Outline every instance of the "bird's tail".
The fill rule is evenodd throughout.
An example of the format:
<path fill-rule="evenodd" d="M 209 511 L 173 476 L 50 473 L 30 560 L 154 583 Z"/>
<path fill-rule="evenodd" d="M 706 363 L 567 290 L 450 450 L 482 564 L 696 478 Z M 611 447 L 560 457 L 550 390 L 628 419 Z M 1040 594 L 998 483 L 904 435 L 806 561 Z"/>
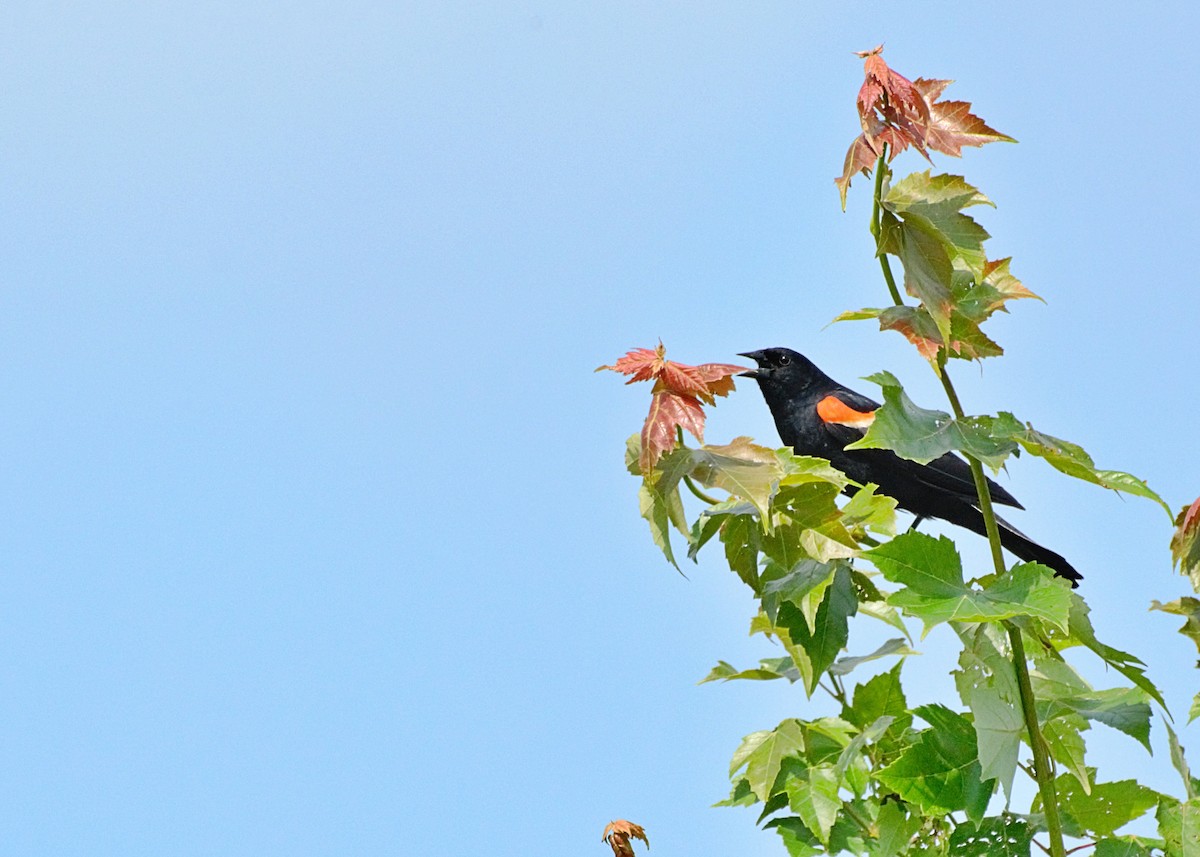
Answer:
<path fill-rule="evenodd" d="M 1070 581 L 1074 589 L 1083 576 L 1062 556 L 1030 539 L 1005 520 L 996 515 L 996 519 L 1002 545 L 1017 557 L 1028 562 L 1036 562 L 1051 568 L 1057 576 L 1062 577 Z M 982 513 L 979 520 L 982 524 Z"/>

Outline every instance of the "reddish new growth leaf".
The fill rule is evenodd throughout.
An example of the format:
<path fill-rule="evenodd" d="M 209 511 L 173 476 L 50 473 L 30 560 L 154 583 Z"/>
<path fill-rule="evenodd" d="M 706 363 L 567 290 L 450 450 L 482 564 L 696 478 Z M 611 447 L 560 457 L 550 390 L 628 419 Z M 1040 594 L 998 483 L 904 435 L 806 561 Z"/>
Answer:
<path fill-rule="evenodd" d="M 1176 529 L 1172 537 L 1170 545 L 1174 562 L 1180 566 L 1182 572 L 1191 577 L 1193 586 L 1200 591 L 1200 497 L 1181 511 L 1175 521 Z"/>
<path fill-rule="evenodd" d="M 665 360 L 665 346 L 660 343 L 657 349 L 638 348 L 630 351 L 612 365 L 598 367 L 595 371 L 607 369 L 631 376 L 628 382 L 654 380 L 650 410 L 641 433 L 642 447 L 639 465 L 643 473 L 648 475 L 662 455 L 675 447 L 678 427 L 686 430 L 702 443 L 705 418 L 702 403 L 712 405 L 716 396 L 725 396 L 734 389 L 733 375 L 745 371 L 748 367 L 712 363 L 693 366 Z"/>
<path fill-rule="evenodd" d="M 864 59 L 865 80 L 855 100 L 863 132 L 851 145 L 844 163 L 843 174 L 835 180 L 844 210 L 847 192 L 853 176 L 859 173 L 869 176 L 886 145 L 889 162 L 911 145 L 929 160 L 929 149 L 959 158 L 963 146 L 980 146 L 990 142 L 1015 140 L 992 129 L 982 119 L 970 113 L 970 103 L 954 101 L 940 102 L 939 98 L 951 81 L 919 79 L 912 81 L 890 68 L 882 58 L 883 45 L 856 54 Z"/>
<path fill-rule="evenodd" d="M 634 857 L 634 853 L 631 843 L 632 838 L 640 839 L 644 842 L 649 850 L 649 842 L 644 830 L 641 826 L 625 820 L 617 820 L 609 823 L 604 830 L 602 841 L 607 842 L 613 850 L 615 857 Z"/>

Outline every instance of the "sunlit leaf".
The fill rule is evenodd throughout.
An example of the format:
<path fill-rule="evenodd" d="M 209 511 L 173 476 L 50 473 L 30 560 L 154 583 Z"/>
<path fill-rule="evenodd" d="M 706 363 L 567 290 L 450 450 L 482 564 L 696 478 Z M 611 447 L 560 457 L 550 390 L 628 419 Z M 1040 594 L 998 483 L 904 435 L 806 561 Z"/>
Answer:
<path fill-rule="evenodd" d="M 1177 736 L 1169 722 L 1164 719 L 1163 723 L 1168 735 L 1168 743 L 1172 764 L 1180 775 L 1183 782 L 1188 800 L 1192 800 L 1197 797 L 1193 779 L 1186 760 L 1184 748 L 1180 744 Z"/>
<path fill-rule="evenodd" d="M 1052 758 L 1074 776 L 1083 791 L 1090 795 L 1091 783 L 1086 763 L 1086 744 L 1081 732 L 1081 728 L 1086 728 L 1086 721 L 1079 717 L 1067 715 L 1062 715 L 1042 723 L 1042 732 Z"/>
<path fill-rule="evenodd" d="M 993 427 L 994 436 L 1007 438 L 1019 444 L 1024 451 L 1044 459 L 1059 471 L 1079 479 L 1114 490 L 1154 500 L 1171 515 L 1171 510 L 1157 493 L 1148 487 L 1144 481 L 1125 472 L 1097 469 L 1090 455 L 1078 445 L 1038 431 L 1027 423 L 1022 425 L 1011 413 L 1001 412 Z"/>
<path fill-rule="evenodd" d="M 820 677 L 834 661 L 848 640 L 848 620 L 856 611 L 857 605 L 848 568 L 840 567 L 834 573 L 832 582 L 817 610 L 811 628 L 798 607 L 790 602 L 781 603 L 778 614 L 778 624 L 785 627 L 793 643 L 805 650 L 812 666 L 812 673 L 807 685 L 808 693 L 812 693 Z"/>
<path fill-rule="evenodd" d="M 890 604 L 921 620 L 927 633 L 933 626 L 946 621 L 969 622 L 994 621 L 1020 616 L 1031 616 L 1066 629 L 1070 604 L 1069 584 L 1054 576 L 1049 569 L 1034 563 L 1019 564 L 989 587 L 981 590 L 965 584 L 959 558 L 953 543 L 944 536 L 937 539 L 913 530 L 865 554 L 887 578 L 907 587 L 889 596 Z"/>
<path fill-rule="evenodd" d="M 907 656 L 921 654 L 908 646 L 904 638 L 896 638 L 887 641 L 870 654 L 861 656 L 840 658 L 827 670 L 830 674 L 839 676 L 847 674 L 861 664 L 891 655 Z"/>
<path fill-rule="evenodd" d="M 1078 837 L 1110 835 L 1127 823 L 1142 816 L 1148 810 L 1157 805 L 1162 795 L 1131 780 L 1094 784 L 1089 795 L 1082 789 L 1074 776 L 1065 773 L 1054 780 L 1065 834 Z M 1031 812 L 1041 812 L 1041 799 L 1039 794 L 1034 800 Z M 1093 779 L 1095 771 L 1088 769 Z"/>
<path fill-rule="evenodd" d="M 916 743 L 904 751 L 896 761 L 877 772 L 877 779 L 909 802 L 917 804 L 927 814 L 941 814 L 962 810 L 973 820 L 982 818 L 995 785 L 994 780 L 982 781 L 975 732 L 967 718 L 939 705 L 924 705 L 913 711 L 932 727 L 921 732 Z"/>
<path fill-rule="evenodd" d="M 811 832 L 823 843 L 828 842 L 830 833 L 841 806 L 841 801 L 838 796 L 839 782 L 834 770 L 828 765 L 806 767 L 802 774 L 789 776 L 784 786 L 788 796 L 788 805 L 801 819 Z"/>
<path fill-rule="evenodd" d="M 802 756 L 804 747 L 803 728 L 799 721 L 790 718 L 784 720 L 773 730 L 753 733 L 745 738 L 731 760 L 730 769 L 731 778 L 745 767 L 744 776 L 751 790 L 760 801 L 766 801 L 770 795 L 785 759 L 794 756 Z"/>
<path fill-rule="evenodd" d="M 1097 841 L 1095 850 L 1091 852 L 1092 857 L 1160 857 L 1166 844 L 1163 840 L 1149 839 L 1142 837 L 1128 835 L 1126 836 L 1105 838 Z"/>
<path fill-rule="evenodd" d="M 1007 814 L 1001 816 L 985 818 L 976 823 L 967 821 L 955 827 L 950 837 L 946 852 L 947 857 L 1028 857 L 1031 852 L 1033 831 L 1027 820 Z"/>
<path fill-rule="evenodd" d="M 1016 449 L 1015 442 L 1003 438 L 997 439 L 993 432 L 991 419 L 981 417 L 954 420 L 945 412 L 921 408 L 909 399 L 895 376 L 888 372 L 881 372 L 866 378 L 882 387 L 884 404 L 874 412 L 875 416 L 864 438 L 845 447 L 851 449 L 886 448 L 905 458 L 925 464 L 951 451 L 958 450 L 972 455 L 996 471 Z"/>
<path fill-rule="evenodd" d="M 1200 852 L 1200 799 L 1194 799 L 1184 803 L 1173 801 L 1162 801 L 1157 812 L 1158 829 L 1165 842 L 1165 852 L 1171 856 L 1192 857 Z"/>
<path fill-rule="evenodd" d="M 706 486 L 722 489 L 754 505 L 763 521 L 769 521 L 768 507 L 783 475 L 783 471 L 773 450 L 753 443 L 749 438 L 740 437 L 725 445 L 709 446 L 690 451 L 691 475 Z"/>
<path fill-rule="evenodd" d="M 1090 610 L 1082 598 L 1075 593 L 1071 593 L 1071 605 L 1069 617 L 1069 637 L 1060 643 L 1061 648 L 1078 643 L 1084 645 L 1143 690 L 1161 706 L 1165 709 L 1166 705 L 1159 690 L 1144 674 L 1145 664 L 1139 659 L 1132 655 L 1102 643 L 1097 639 L 1089 617 Z"/>
<path fill-rule="evenodd" d="M 1150 609 L 1185 617 L 1185 624 L 1179 628 L 1179 633 L 1189 638 L 1200 650 L 1200 599 L 1186 596 L 1165 604 L 1156 600 L 1152 600 Z"/>

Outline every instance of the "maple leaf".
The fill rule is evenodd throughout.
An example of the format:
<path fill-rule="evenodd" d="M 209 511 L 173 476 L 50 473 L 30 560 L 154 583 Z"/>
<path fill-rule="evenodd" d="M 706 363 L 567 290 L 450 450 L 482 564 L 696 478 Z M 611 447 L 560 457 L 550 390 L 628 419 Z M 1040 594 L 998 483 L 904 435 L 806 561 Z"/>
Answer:
<path fill-rule="evenodd" d="M 938 100 L 952 81 L 920 78 L 911 81 L 888 66 L 882 56 L 883 44 L 870 50 L 855 53 L 864 60 L 864 81 L 855 100 L 862 132 L 852 143 L 844 161 L 843 174 L 834 180 L 839 192 L 843 209 L 851 180 L 857 174 L 869 175 L 886 147 L 888 163 L 911 145 L 929 161 L 929 150 L 959 157 L 963 146 L 978 146 L 997 141 L 1016 142 L 1013 138 L 996 131 L 970 111 L 970 102 Z"/>
<path fill-rule="evenodd" d="M 1171 539 L 1170 546 L 1174 563 L 1180 566 L 1182 572 L 1190 576 L 1195 589 L 1200 590 L 1200 497 L 1181 511 L 1175 521 L 1176 529 Z"/>
<path fill-rule="evenodd" d="M 929 148 L 956 157 L 960 157 L 962 145 L 980 147 L 986 143 L 999 141 L 1016 142 L 1013 138 L 995 131 L 980 118 L 970 112 L 971 103 L 956 101 L 938 102 L 942 93 L 953 80 L 927 80 L 919 78 L 914 83 L 915 88 L 929 105 L 930 119 L 926 133 L 926 143 Z"/>
<path fill-rule="evenodd" d="M 649 843 L 645 831 L 640 825 L 622 819 L 610 822 L 604 829 L 602 840 L 610 845 L 613 850 L 615 857 L 633 857 L 634 853 L 631 843 L 631 839 L 635 838 L 643 841 L 649 850 Z"/>
<path fill-rule="evenodd" d="M 654 380 L 650 410 L 641 432 L 642 447 L 639 462 L 643 474 L 650 473 L 661 456 L 675 447 L 679 428 L 686 430 L 702 443 L 705 418 L 702 403 L 714 405 L 716 396 L 726 396 L 736 388 L 732 376 L 749 368 L 730 364 L 707 363 L 695 366 L 665 360 L 665 346 L 660 342 L 656 349 L 638 348 L 631 350 L 613 364 L 598 367 L 595 371 L 610 370 L 631 376 L 626 383 Z"/>

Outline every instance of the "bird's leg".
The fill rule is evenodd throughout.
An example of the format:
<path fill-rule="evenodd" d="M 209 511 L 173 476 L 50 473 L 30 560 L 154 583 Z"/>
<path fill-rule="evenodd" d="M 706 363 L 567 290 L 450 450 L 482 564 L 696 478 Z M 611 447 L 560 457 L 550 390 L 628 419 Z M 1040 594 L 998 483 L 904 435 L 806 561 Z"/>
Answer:
<path fill-rule="evenodd" d="M 921 515 L 917 515 L 914 519 L 912 523 L 909 528 L 909 532 L 916 530 L 921 522 L 926 519 L 926 516 Z"/>

